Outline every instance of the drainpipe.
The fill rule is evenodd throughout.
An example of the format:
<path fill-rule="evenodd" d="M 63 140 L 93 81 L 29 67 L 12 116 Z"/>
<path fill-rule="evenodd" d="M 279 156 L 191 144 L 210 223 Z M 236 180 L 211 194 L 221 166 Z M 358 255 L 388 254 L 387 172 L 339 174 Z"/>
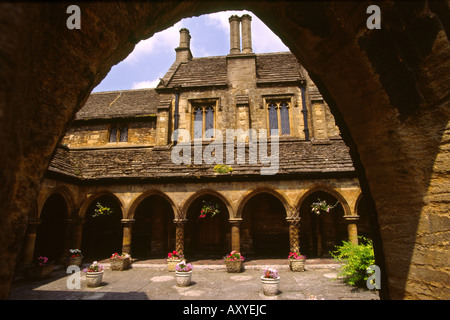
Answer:
<path fill-rule="evenodd" d="M 301 87 L 302 109 L 301 111 L 303 114 L 304 122 L 304 126 L 305 140 L 308 141 L 309 141 L 309 133 L 307 116 L 307 112 L 305 96 L 305 87 L 303 84 Z"/>
<path fill-rule="evenodd" d="M 176 145 L 178 140 L 178 132 L 177 132 L 179 124 L 179 86 L 178 86 L 174 88 L 175 92 L 175 102 L 174 121 L 174 140 L 173 145 Z"/>

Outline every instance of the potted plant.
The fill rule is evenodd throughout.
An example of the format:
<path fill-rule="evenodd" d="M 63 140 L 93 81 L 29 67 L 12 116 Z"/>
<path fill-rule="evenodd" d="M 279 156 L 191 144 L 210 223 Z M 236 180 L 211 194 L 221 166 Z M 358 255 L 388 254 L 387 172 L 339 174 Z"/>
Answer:
<path fill-rule="evenodd" d="M 116 251 L 110 258 L 110 260 L 111 270 L 116 271 L 122 271 L 128 269 L 131 263 L 131 256 L 128 254 L 121 254 L 119 255 Z"/>
<path fill-rule="evenodd" d="M 82 271 L 85 272 L 86 276 L 87 286 L 90 287 L 96 287 L 100 286 L 102 281 L 104 268 L 103 265 L 97 263 L 99 262 L 95 261 L 88 267 Z"/>
<path fill-rule="evenodd" d="M 192 264 L 188 263 L 187 264 L 184 260 L 177 264 L 175 269 L 176 275 L 177 285 L 181 287 L 189 286 L 191 283 L 192 270 L 193 268 Z"/>
<path fill-rule="evenodd" d="M 239 253 L 233 250 L 232 252 L 225 257 L 224 258 L 225 263 L 227 270 L 228 273 L 237 273 L 241 272 L 243 266 L 243 262 L 245 258 Z"/>
<path fill-rule="evenodd" d="M 183 255 L 180 253 L 174 250 L 173 252 L 169 253 L 166 259 L 168 266 L 168 271 L 170 272 L 174 272 L 175 270 L 176 264 L 181 262 L 183 259 Z"/>
<path fill-rule="evenodd" d="M 208 215 L 210 215 L 210 217 L 213 217 L 220 213 L 220 207 L 218 203 L 213 201 L 209 201 L 203 200 L 203 204 L 201 210 L 200 209 L 200 214 L 198 218 L 204 218 Z"/>
<path fill-rule="evenodd" d="M 300 255 L 294 252 L 290 252 L 288 257 L 290 268 L 291 271 L 296 272 L 305 271 L 305 266 L 306 256 L 302 255 Z"/>
<path fill-rule="evenodd" d="M 43 256 L 39 256 L 32 264 L 25 268 L 25 273 L 28 278 L 32 280 L 43 279 L 49 277 L 54 267 L 54 261 L 50 261 L 47 257 Z"/>
<path fill-rule="evenodd" d="M 268 266 L 266 266 L 263 271 L 264 271 L 263 276 L 261 276 L 262 285 L 263 291 L 264 294 L 270 296 L 278 294 L 279 290 L 279 284 L 280 278 L 278 270 L 275 269 Z"/>
<path fill-rule="evenodd" d="M 318 200 L 318 201 L 311 204 L 311 211 L 316 214 L 319 215 L 320 215 L 320 213 L 330 212 L 331 209 L 335 208 L 338 204 L 340 202 L 335 202 L 337 203 L 333 205 L 329 205 L 324 199 L 323 201 L 319 199 Z"/>
<path fill-rule="evenodd" d="M 79 249 L 69 249 L 69 252 L 67 253 L 66 260 L 66 268 L 71 265 L 81 266 L 83 256 L 81 250 Z"/>

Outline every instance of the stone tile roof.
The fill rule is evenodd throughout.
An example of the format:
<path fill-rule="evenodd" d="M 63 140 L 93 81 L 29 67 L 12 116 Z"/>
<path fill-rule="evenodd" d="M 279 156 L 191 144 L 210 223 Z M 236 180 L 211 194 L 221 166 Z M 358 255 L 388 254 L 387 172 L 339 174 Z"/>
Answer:
<path fill-rule="evenodd" d="M 298 81 L 302 79 L 300 72 L 300 65 L 295 57 L 292 53 L 288 52 L 281 53 L 274 53 L 258 54 L 256 61 L 257 83 L 274 83 L 272 82 L 280 83 L 285 82 Z"/>
<path fill-rule="evenodd" d="M 76 115 L 76 120 L 99 119 L 127 118 L 128 117 L 156 115 L 157 111 L 156 111 L 160 101 L 159 96 L 155 90 L 156 89 L 147 89 L 115 91 L 92 93 L 85 104 Z"/>
<path fill-rule="evenodd" d="M 157 181 L 166 178 L 195 178 L 199 179 L 218 176 L 213 170 L 214 164 L 193 164 L 174 164 L 171 159 L 171 150 L 167 148 L 157 149 L 143 148 L 99 149 L 69 150 L 59 147 L 54 158 L 51 162 L 48 170 L 61 175 L 78 179 L 82 181 L 110 179 L 125 180 L 129 178 Z M 284 175 L 329 174 L 355 171 L 346 145 L 340 140 L 332 140 L 326 144 L 314 144 L 308 141 L 279 141 L 279 168 L 275 178 Z M 251 176 L 260 176 L 262 167 L 269 167 L 271 163 L 262 165 L 258 159 L 258 164 L 249 164 L 248 157 L 249 148 L 245 147 L 246 159 L 245 164 L 237 164 L 237 157 L 235 153 L 235 164 L 232 164 L 233 172 L 225 175 L 229 175 L 230 179 Z M 224 149 L 224 162 L 226 153 Z"/>
<path fill-rule="evenodd" d="M 182 62 L 169 81 L 166 87 L 172 87 L 180 85 L 184 87 L 210 86 L 227 85 L 227 64 L 225 56 L 219 56 L 217 57 L 212 57 L 194 58 L 190 61 L 183 64 Z"/>
<path fill-rule="evenodd" d="M 190 61 L 181 63 L 177 68 L 173 67 L 164 77 L 166 83 L 158 85 L 158 88 L 171 88 L 175 86 L 189 87 L 212 86 L 227 85 L 227 63 L 226 56 L 218 56 L 214 57 L 208 57 L 194 58 Z M 300 66 L 297 60 L 293 54 L 289 52 L 280 52 L 276 53 L 255 54 L 256 62 L 257 83 L 279 83 L 297 81 L 303 79 L 300 74 Z"/>

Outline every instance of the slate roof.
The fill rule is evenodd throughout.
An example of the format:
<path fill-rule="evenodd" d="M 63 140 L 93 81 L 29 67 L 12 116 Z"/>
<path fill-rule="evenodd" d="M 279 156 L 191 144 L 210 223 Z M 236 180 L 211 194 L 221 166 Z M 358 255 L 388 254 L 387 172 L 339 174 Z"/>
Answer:
<path fill-rule="evenodd" d="M 169 81 L 166 87 L 172 87 L 180 85 L 184 87 L 212 86 L 223 85 L 227 85 L 227 64 L 225 56 L 221 56 L 217 57 L 212 57 L 194 58 L 190 61 L 185 63 L 181 63 Z"/>
<path fill-rule="evenodd" d="M 198 179 L 218 176 L 213 170 L 214 164 L 205 164 L 204 160 L 201 164 L 176 164 L 172 162 L 170 149 L 137 148 L 69 150 L 59 147 L 54 158 L 51 162 L 48 171 L 75 178 L 81 181 L 110 179 L 125 180 L 129 178 L 154 181 L 166 178 L 177 178 L 177 180 L 185 178 L 194 178 Z M 309 141 L 279 141 L 279 169 L 274 177 L 278 177 L 285 175 L 317 175 L 355 172 L 347 147 L 342 140 L 332 140 L 327 144 L 314 144 Z M 249 164 L 248 157 L 248 146 L 245 150 L 247 154 L 245 164 L 237 164 L 237 155 L 235 154 L 235 164 L 231 165 L 233 169 L 232 174 L 226 174 L 232 179 L 242 177 L 261 176 L 261 167 L 270 167 L 270 163 L 262 165 L 258 157 L 258 164 Z M 224 162 L 226 152 L 224 148 Z"/>
<path fill-rule="evenodd" d="M 227 56 L 193 58 L 190 61 L 181 63 L 178 67 L 173 67 L 164 77 L 166 83 L 160 83 L 157 88 L 172 88 L 176 86 L 188 87 L 215 86 L 227 85 Z M 303 79 L 300 74 L 300 66 L 297 60 L 293 54 L 289 52 L 279 52 L 275 53 L 255 54 L 256 62 L 257 83 L 279 83 L 297 81 Z"/>
<path fill-rule="evenodd" d="M 101 119 L 125 118 L 130 117 L 141 116 L 156 115 L 158 106 L 160 103 L 160 99 L 158 94 L 155 89 L 141 89 L 137 90 L 112 91 L 92 93 L 83 107 L 76 113 L 76 120 Z"/>
<path fill-rule="evenodd" d="M 284 52 L 282 53 L 275 53 L 257 54 L 256 61 L 257 83 L 280 83 L 285 82 L 298 81 L 302 79 L 300 72 L 300 65 L 294 55 L 289 52 Z"/>

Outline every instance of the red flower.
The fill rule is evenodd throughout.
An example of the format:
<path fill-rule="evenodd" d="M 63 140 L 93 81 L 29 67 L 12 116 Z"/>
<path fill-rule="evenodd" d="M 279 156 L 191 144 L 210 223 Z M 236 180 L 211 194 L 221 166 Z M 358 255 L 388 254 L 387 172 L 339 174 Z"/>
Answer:
<path fill-rule="evenodd" d="M 169 252 L 168 257 L 171 258 L 172 256 L 171 252 L 170 254 Z"/>

